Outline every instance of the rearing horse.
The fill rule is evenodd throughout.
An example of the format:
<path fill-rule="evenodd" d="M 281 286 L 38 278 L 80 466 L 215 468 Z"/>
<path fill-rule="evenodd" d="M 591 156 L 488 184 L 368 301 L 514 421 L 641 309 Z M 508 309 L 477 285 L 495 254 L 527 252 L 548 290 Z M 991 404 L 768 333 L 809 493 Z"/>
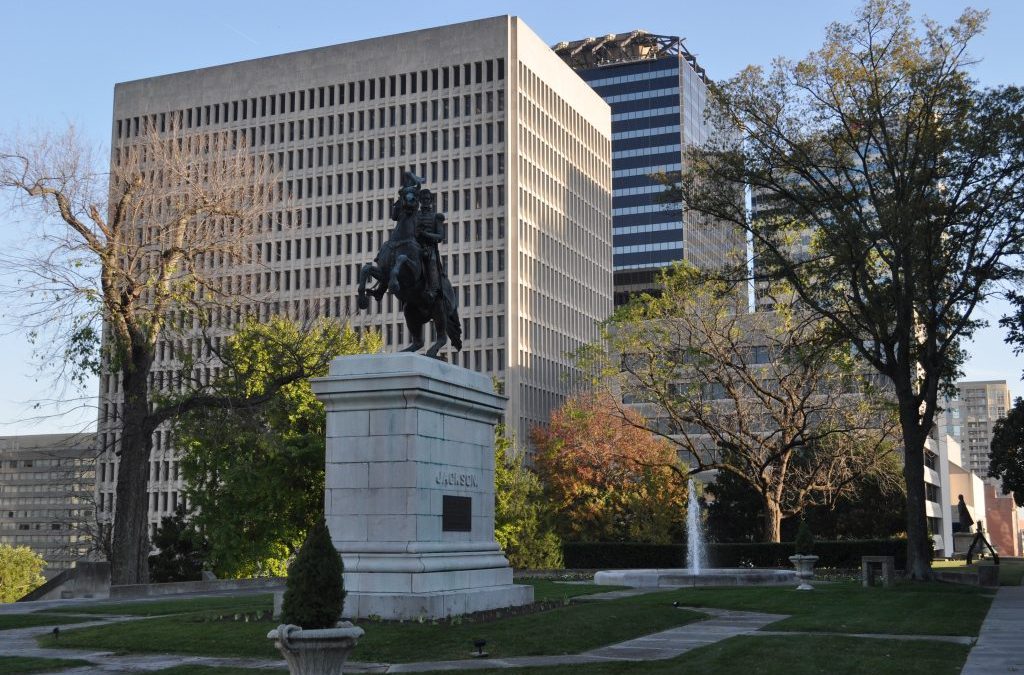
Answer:
<path fill-rule="evenodd" d="M 402 351 L 416 352 L 424 346 L 423 326 L 432 321 L 437 338 L 427 351 L 427 356 L 439 359 L 438 352 L 450 340 L 456 350 L 462 350 L 461 325 L 457 310 L 457 297 L 447 277 L 440 275 L 440 291 L 434 295 L 429 292 L 423 261 L 423 248 L 417 239 L 417 226 L 419 213 L 418 186 L 406 185 L 400 191 L 400 198 L 395 208 L 397 222 L 388 239 L 383 245 L 372 263 L 366 264 L 360 269 L 357 299 L 357 307 L 363 311 L 369 308 L 369 294 L 381 302 L 385 292 L 389 292 L 403 304 L 405 321 L 413 342 Z M 365 285 L 371 277 L 376 284 L 368 290 Z"/>

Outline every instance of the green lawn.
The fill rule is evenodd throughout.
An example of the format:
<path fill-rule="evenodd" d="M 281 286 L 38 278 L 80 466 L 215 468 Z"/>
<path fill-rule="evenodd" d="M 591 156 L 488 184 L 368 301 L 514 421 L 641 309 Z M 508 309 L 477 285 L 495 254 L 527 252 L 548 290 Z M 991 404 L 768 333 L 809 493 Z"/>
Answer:
<path fill-rule="evenodd" d="M 478 638 L 487 640 L 486 650 L 493 657 L 570 654 L 638 637 L 688 623 L 701 618 L 699 613 L 674 609 L 664 592 L 617 600 L 574 604 L 539 613 L 507 618 L 500 621 L 443 626 L 424 624 L 369 623 L 362 625 L 367 632 L 350 657 L 357 661 L 397 663 L 423 660 L 441 660 L 465 658 L 473 651 L 473 641 Z"/>
<path fill-rule="evenodd" d="M 87 617 L 68 616 L 57 614 L 27 613 L 29 614 L 0 614 L 0 631 L 13 629 L 43 626 L 53 626 L 90 621 L 94 619 Z"/>
<path fill-rule="evenodd" d="M 737 673 L 756 673 L 760 675 L 900 675 L 957 675 L 960 671 L 970 648 L 963 645 L 917 641 L 903 641 L 825 636 L 740 636 L 695 650 L 675 659 L 644 662 L 624 662 L 538 668 L 520 668 L 513 672 L 525 675 L 549 675 L 586 673 L 590 675 L 677 675 L 681 673 L 699 673 L 703 675 L 733 675 Z M 479 675 L 496 675 L 510 671 L 489 669 L 463 672 Z"/>
<path fill-rule="evenodd" d="M 248 613 L 271 610 L 273 602 L 272 593 L 240 596 L 227 596 L 124 602 L 106 602 L 84 605 L 77 605 L 72 608 L 53 608 L 39 611 L 38 614 L 69 612 L 81 614 L 152 616 L 197 612 Z"/>
<path fill-rule="evenodd" d="M 791 615 L 789 619 L 773 624 L 771 630 L 816 631 L 825 632 L 954 635 L 976 636 L 991 602 L 992 590 L 946 584 L 902 583 L 890 588 L 874 587 L 866 589 L 855 583 L 819 584 L 814 591 L 805 592 L 786 587 L 686 589 L 672 592 L 673 598 L 685 606 L 732 609 Z"/>
<path fill-rule="evenodd" d="M 67 659 L 24 657 L 0 656 L 0 673 L 17 673 L 21 674 L 36 673 L 51 673 L 71 668 L 91 665 L 91 662 L 78 659 Z"/>
<path fill-rule="evenodd" d="M 993 596 L 990 590 L 947 584 L 899 584 L 894 587 L 865 589 L 854 583 L 821 584 L 811 593 L 782 587 L 750 588 L 678 589 L 601 602 L 574 602 L 542 612 L 487 621 L 456 620 L 452 622 L 359 622 L 367 632 L 350 657 L 354 661 L 394 663 L 468 658 L 476 638 L 485 639 L 491 658 L 532 655 L 571 654 L 667 629 L 698 619 L 701 606 L 790 615 L 769 629 L 813 632 L 976 635 Z M 929 673 L 958 672 L 968 648 L 944 643 L 849 638 L 841 636 L 795 635 L 791 636 L 742 636 L 663 663 L 586 665 L 586 673 L 740 672 L 756 665 L 757 673 Z M 275 658 L 280 657 L 265 635 L 277 623 L 271 620 L 224 620 L 228 617 L 269 609 L 270 596 L 237 598 L 230 608 L 222 604 L 227 598 L 153 603 L 160 609 L 132 605 L 135 614 L 176 613 L 116 625 L 63 631 L 58 643 L 46 634 L 38 639 L 44 647 L 104 649 L 122 653 L 162 652 L 213 656 Z M 533 582 L 538 599 L 557 600 L 581 593 L 610 590 L 592 585 L 564 585 L 545 580 Z M 581 672 L 577 667 L 536 672 Z M 673 609 L 673 600 L 696 611 Z M 211 675 L 236 671 L 210 670 Z M 123 606 L 107 610 L 124 611 Z"/>
<path fill-rule="evenodd" d="M 265 635 L 278 624 L 273 620 L 249 621 L 217 620 L 217 613 L 198 613 L 163 616 L 128 622 L 63 631 L 58 641 L 48 634 L 37 637 L 37 643 L 46 648 L 83 648 L 109 650 L 118 653 L 171 653 L 193 655 L 270 658 L 281 658 Z"/>
<path fill-rule="evenodd" d="M 475 638 L 488 640 L 487 650 L 494 656 L 574 653 L 681 625 L 701 618 L 698 612 L 676 610 L 663 592 L 615 601 L 572 604 L 533 614 L 509 617 L 493 621 L 440 623 L 426 622 L 360 622 L 367 632 L 351 656 L 353 660 L 399 663 L 427 659 L 434 660 L 468 658 Z M 277 624 L 273 620 L 245 621 L 217 620 L 218 613 L 208 610 L 119 624 L 115 630 L 109 626 L 63 631 L 58 642 L 48 635 L 39 637 L 39 643 L 46 647 L 105 649 L 121 653 L 167 652 L 197 655 L 276 658 L 280 655 L 264 635 Z M 560 599 L 570 589 L 576 593 L 603 591 L 608 587 L 560 586 L 551 582 L 537 583 L 537 596 Z M 566 630 L 566 626 L 585 626 L 583 630 Z"/>

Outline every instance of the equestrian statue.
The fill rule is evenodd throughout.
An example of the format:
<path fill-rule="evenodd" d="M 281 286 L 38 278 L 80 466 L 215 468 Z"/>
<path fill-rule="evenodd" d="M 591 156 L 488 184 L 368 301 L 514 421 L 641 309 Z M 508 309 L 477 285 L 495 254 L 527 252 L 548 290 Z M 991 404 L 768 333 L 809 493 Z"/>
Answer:
<path fill-rule="evenodd" d="M 369 309 L 369 295 L 380 301 L 388 291 L 402 303 L 406 323 L 412 342 L 404 351 L 418 352 L 424 345 L 423 326 L 432 321 L 436 339 L 426 352 L 427 357 L 441 358 L 437 353 L 449 340 L 457 351 L 462 349 L 461 324 L 458 314 L 457 297 L 442 267 L 437 245 L 446 241 L 445 215 L 436 211 L 436 196 L 429 190 L 422 187 L 423 179 L 405 171 L 397 199 L 392 203 L 390 215 L 395 224 L 387 241 L 382 245 L 373 262 L 365 264 L 360 270 L 357 299 L 358 309 Z M 367 290 L 367 282 L 372 278 L 375 284 Z"/>

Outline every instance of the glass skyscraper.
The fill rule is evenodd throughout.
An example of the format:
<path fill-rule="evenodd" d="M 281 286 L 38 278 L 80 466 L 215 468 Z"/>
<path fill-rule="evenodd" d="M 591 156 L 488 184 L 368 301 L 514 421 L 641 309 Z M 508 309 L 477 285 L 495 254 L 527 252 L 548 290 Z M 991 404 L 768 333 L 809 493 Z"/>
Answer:
<path fill-rule="evenodd" d="M 651 174 L 681 172 L 686 146 L 703 144 L 711 131 L 704 117 L 709 81 L 704 70 L 678 37 L 656 35 L 638 30 L 632 32 L 558 43 L 553 50 L 610 105 L 612 114 L 614 287 L 616 305 L 621 304 L 633 293 L 655 289 L 658 270 L 676 261 L 685 260 L 703 269 L 718 267 L 744 248 L 743 236 L 735 228 L 712 221 L 696 213 L 685 211 L 680 203 L 666 203 L 661 196 L 665 189 Z"/>

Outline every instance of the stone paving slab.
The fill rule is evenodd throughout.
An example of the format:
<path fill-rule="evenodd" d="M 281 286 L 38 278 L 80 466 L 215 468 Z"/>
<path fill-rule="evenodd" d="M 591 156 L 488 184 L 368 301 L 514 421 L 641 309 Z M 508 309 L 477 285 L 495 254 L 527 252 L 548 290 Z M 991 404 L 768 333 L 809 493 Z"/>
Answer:
<path fill-rule="evenodd" d="M 589 651 L 583 654 L 623 660 L 661 660 L 675 658 L 690 650 L 736 636 L 750 634 L 769 624 L 787 618 L 782 615 L 732 611 L 725 612 L 701 608 L 697 610 L 712 615 L 711 619 L 696 622 L 662 632 Z"/>
<path fill-rule="evenodd" d="M 999 588 L 981 628 L 980 634 L 976 644 L 970 652 L 961 675 L 987 675 L 1011 672 L 1024 672 L 1024 586 L 1016 587 L 1005 586 Z"/>
<path fill-rule="evenodd" d="M 833 636 L 858 638 L 892 640 L 923 641 L 941 642 L 966 645 L 972 645 L 976 642 L 977 638 L 969 636 L 898 634 L 845 633 L 835 632 L 803 631 L 759 631 L 757 635 L 780 636 Z"/>

